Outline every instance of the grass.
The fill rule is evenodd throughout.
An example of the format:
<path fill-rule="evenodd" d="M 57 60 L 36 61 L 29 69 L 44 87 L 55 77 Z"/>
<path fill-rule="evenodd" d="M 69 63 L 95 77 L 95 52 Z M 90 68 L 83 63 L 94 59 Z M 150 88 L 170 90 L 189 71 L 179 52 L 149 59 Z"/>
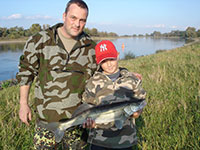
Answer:
<path fill-rule="evenodd" d="M 136 57 L 133 53 L 129 51 L 130 52 L 128 52 L 124 54 L 124 58 L 122 59 L 126 60 L 131 59 L 137 58 Z"/>
<path fill-rule="evenodd" d="M 147 98 L 148 104 L 144 111 L 143 115 L 137 121 L 140 140 L 139 145 L 140 148 L 151 150 L 152 149 L 182 149 L 189 150 L 191 149 L 196 150 L 200 149 L 200 79 L 200 44 L 196 44 L 189 46 L 179 48 L 169 51 L 139 58 L 134 60 L 124 61 L 120 62 L 122 66 L 126 66 L 131 71 L 141 73 L 143 77 L 143 86 L 147 92 Z"/>
<path fill-rule="evenodd" d="M 34 121 L 33 121 L 29 127 L 19 121 L 18 113 L 19 109 L 19 87 L 17 86 L 12 86 L 14 87 L 9 87 L 4 89 L 0 91 L 0 130 L 0 149 L 3 150 L 27 150 L 32 149 L 33 142 L 32 141 L 33 137 Z M 33 90 L 31 90 L 30 97 L 30 99 L 33 99 Z M 31 101 L 29 106 L 32 106 L 33 101 Z M 35 120 L 35 118 L 32 119 Z"/>
<path fill-rule="evenodd" d="M 132 72 L 136 72 L 142 74 L 144 88 L 147 92 L 147 98 L 148 104 L 145 108 L 141 117 L 136 120 L 139 140 L 138 149 L 149 150 L 196 150 L 200 149 L 200 44 L 195 44 L 160 53 L 128 60 L 121 60 L 119 65 L 127 68 Z M 14 86 L 3 89 L 0 93 L 0 150 L 13 150 L 18 149 L 23 150 L 32 149 L 33 141 L 32 143 L 34 123 L 35 118 L 34 117 L 29 127 L 20 122 L 18 115 L 19 105 L 19 86 Z M 32 105 L 34 95 L 32 86 L 30 97 L 30 105 Z"/>

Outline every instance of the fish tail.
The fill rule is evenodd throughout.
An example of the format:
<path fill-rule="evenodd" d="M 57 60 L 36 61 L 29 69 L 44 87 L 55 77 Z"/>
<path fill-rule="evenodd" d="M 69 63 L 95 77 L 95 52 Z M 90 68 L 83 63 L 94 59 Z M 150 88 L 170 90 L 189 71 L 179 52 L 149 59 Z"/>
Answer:
<path fill-rule="evenodd" d="M 65 131 L 66 130 L 60 130 L 58 127 L 57 129 L 54 134 L 55 134 L 55 140 L 58 144 L 62 139 L 64 135 Z"/>
<path fill-rule="evenodd" d="M 51 123 L 50 123 L 47 125 L 47 129 L 53 132 L 55 137 L 55 140 L 58 144 L 62 139 L 64 135 L 65 131 L 65 130 L 60 129 L 59 127 L 60 123 L 58 122 L 53 122 Z"/>

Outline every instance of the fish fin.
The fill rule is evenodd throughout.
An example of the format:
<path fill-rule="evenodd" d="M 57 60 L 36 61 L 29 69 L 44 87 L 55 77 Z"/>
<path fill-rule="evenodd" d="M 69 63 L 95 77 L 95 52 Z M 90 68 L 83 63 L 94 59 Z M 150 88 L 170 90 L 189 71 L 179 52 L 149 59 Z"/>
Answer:
<path fill-rule="evenodd" d="M 52 131 L 54 133 L 55 139 L 55 140 L 58 144 L 62 139 L 64 135 L 65 130 L 61 130 L 59 127 L 60 123 L 58 122 L 54 122 L 47 124 L 46 128 L 50 131 Z"/>
<path fill-rule="evenodd" d="M 124 121 L 122 120 L 116 120 L 115 123 L 115 127 L 118 129 L 122 129 Z"/>
<path fill-rule="evenodd" d="M 145 100 L 139 103 L 130 105 L 124 108 L 125 113 L 130 116 L 131 115 L 135 112 L 136 112 L 144 108 L 147 104 Z"/>
<path fill-rule="evenodd" d="M 115 123 L 116 128 L 121 129 L 122 129 L 124 123 L 127 119 L 128 118 L 124 115 L 126 114 L 122 114 L 122 115 L 119 120 L 116 120 Z"/>
<path fill-rule="evenodd" d="M 55 137 L 55 141 L 58 143 L 61 141 L 64 135 L 65 131 L 64 130 L 60 130 L 58 127 L 54 133 Z"/>
<path fill-rule="evenodd" d="M 88 103 L 84 103 L 82 104 L 73 112 L 72 117 L 72 118 L 77 116 L 84 111 L 94 106 L 95 105 L 87 104 Z"/>

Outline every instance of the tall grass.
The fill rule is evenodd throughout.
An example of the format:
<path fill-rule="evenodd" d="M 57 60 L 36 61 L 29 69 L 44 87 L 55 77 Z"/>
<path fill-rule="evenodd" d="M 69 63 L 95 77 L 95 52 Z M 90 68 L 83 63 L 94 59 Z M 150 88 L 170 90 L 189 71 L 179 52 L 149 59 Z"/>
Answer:
<path fill-rule="evenodd" d="M 183 47 L 157 54 L 141 57 L 134 59 L 120 61 L 120 65 L 129 69 L 129 71 L 136 72 L 142 74 L 143 80 L 143 86 L 147 93 L 147 98 L 148 104 L 144 110 L 142 116 L 136 120 L 139 140 L 138 147 L 139 149 L 150 150 L 196 150 L 200 149 L 200 44 L 196 44 L 185 47 Z M 27 126 L 20 122 L 18 115 L 19 105 L 19 86 L 14 86 L 12 87 L 6 88 L 0 91 L 0 150 L 27 150 L 32 149 L 33 142 L 34 122 L 34 116 L 30 126 Z M 32 105 L 34 96 L 32 87 L 30 98 L 30 105 Z"/>
<path fill-rule="evenodd" d="M 137 121 L 140 140 L 139 141 L 139 147 L 141 148 L 150 150 L 155 149 L 164 149 L 168 150 L 175 149 L 196 150 L 200 149 L 200 44 L 196 44 L 187 47 L 183 47 L 161 53 L 143 57 L 134 60 L 124 61 L 120 62 L 122 66 L 126 66 L 130 71 L 141 73 L 143 77 L 143 86 L 147 92 L 147 98 L 148 104 L 144 111 L 143 115 Z"/>
<path fill-rule="evenodd" d="M 33 143 L 34 123 L 35 119 L 33 115 L 33 121 L 31 122 L 29 127 L 24 124 L 20 122 L 18 115 L 19 107 L 19 88 L 18 86 L 14 86 L 12 87 L 4 88 L 4 89 L 0 91 L 0 150 L 31 150 L 32 148 Z M 32 106 L 33 101 L 33 86 L 31 89 L 30 98 L 32 101 L 30 101 L 30 106 Z"/>

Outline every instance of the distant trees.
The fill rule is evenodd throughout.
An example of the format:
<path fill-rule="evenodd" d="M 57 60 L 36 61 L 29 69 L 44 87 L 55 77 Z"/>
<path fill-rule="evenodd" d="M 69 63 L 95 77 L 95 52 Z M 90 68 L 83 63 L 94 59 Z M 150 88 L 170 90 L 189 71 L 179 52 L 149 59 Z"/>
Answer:
<path fill-rule="evenodd" d="M 1 28 L 0 26 L 0 37 L 7 38 L 5 37 L 10 38 L 12 39 L 21 37 L 25 36 L 25 30 L 21 27 L 19 27 L 15 26 L 17 27 L 12 27 L 8 29 L 6 28 Z"/>
<path fill-rule="evenodd" d="M 33 25 L 29 28 L 31 29 L 24 29 L 23 27 L 19 27 L 17 26 L 9 28 L 10 29 L 0 27 L 0 38 L 14 39 L 22 37 L 26 37 L 34 34 L 40 31 L 41 31 L 41 26 L 38 24 L 31 24 Z"/>
<path fill-rule="evenodd" d="M 200 29 L 196 32 L 198 37 L 200 37 Z"/>
<path fill-rule="evenodd" d="M 6 37 L 8 34 L 8 30 L 5 28 L 1 28 L 0 26 L 0 37 Z"/>
<path fill-rule="evenodd" d="M 102 37 L 118 37 L 118 35 L 116 33 L 112 32 L 109 33 L 105 32 L 99 32 L 96 28 L 88 29 L 90 28 L 85 28 L 84 31 L 85 32 L 89 35 L 91 36 Z"/>
<path fill-rule="evenodd" d="M 15 26 L 10 28 L 0 27 L 0 39 L 4 38 L 10 39 L 14 39 L 22 37 L 27 37 L 32 35 L 42 30 L 45 30 L 49 28 L 51 26 L 47 24 L 42 25 L 42 28 L 39 23 L 38 25 L 36 22 L 36 24 L 32 24 L 30 28 L 29 29 L 25 29 L 22 27 Z M 137 34 L 139 35 L 133 34 L 132 37 L 152 37 L 156 38 L 165 37 L 174 37 L 189 38 L 193 38 L 200 37 L 200 29 L 197 30 L 193 27 L 189 27 L 184 31 L 174 30 L 168 33 L 162 33 L 158 31 L 154 31 L 153 33 L 149 34 Z M 117 34 L 113 32 L 109 32 L 109 33 L 105 31 L 99 32 L 96 28 L 88 29 L 90 28 L 85 28 L 84 31 L 85 32 L 91 36 L 100 37 L 118 37 L 118 35 Z M 125 35 L 122 37 L 130 37 L 130 35 Z"/>
<path fill-rule="evenodd" d="M 197 33 L 195 28 L 193 27 L 188 27 L 186 30 L 185 34 L 187 38 L 196 38 L 197 37 Z"/>
<path fill-rule="evenodd" d="M 41 32 L 41 26 L 38 24 L 32 24 L 32 25 L 29 30 L 31 35 L 38 33 L 40 30 Z"/>
<path fill-rule="evenodd" d="M 162 35 L 161 32 L 157 31 L 154 31 L 151 35 L 151 36 L 156 37 L 160 37 Z"/>
<path fill-rule="evenodd" d="M 200 29 L 196 31 L 197 30 L 193 27 L 189 27 L 184 31 L 174 30 L 168 33 L 164 33 L 162 34 L 161 32 L 157 31 L 155 31 L 149 35 L 150 34 L 145 34 L 146 38 L 148 36 L 155 37 L 159 37 L 157 38 L 162 37 L 174 37 L 189 38 L 193 38 L 200 37 Z M 138 37 L 141 36 L 139 33 Z M 134 38 L 136 35 L 133 35 Z"/>
<path fill-rule="evenodd" d="M 42 25 L 42 27 L 41 28 L 40 24 L 32 24 L 30 28 L 29 29 L 25 29 L 22 27 L 17 27 L 19 26 L 14 27 L 7 29 L 9 28 L 4 28 L 0 27 L 0 38 L 14 39 L 22 37 L 28 37 L 39 32 L 39 31 L 48 29 L 51 26 L 47 24 Z M 85 28 L 84 31 L 91 36 L 102 37 L 117 37 L 118 35 L 116 33 L 112 32 L 109 33 L 105 32 L 99 32 L 96 28 L 88 29 L 90 28 Z"/>

